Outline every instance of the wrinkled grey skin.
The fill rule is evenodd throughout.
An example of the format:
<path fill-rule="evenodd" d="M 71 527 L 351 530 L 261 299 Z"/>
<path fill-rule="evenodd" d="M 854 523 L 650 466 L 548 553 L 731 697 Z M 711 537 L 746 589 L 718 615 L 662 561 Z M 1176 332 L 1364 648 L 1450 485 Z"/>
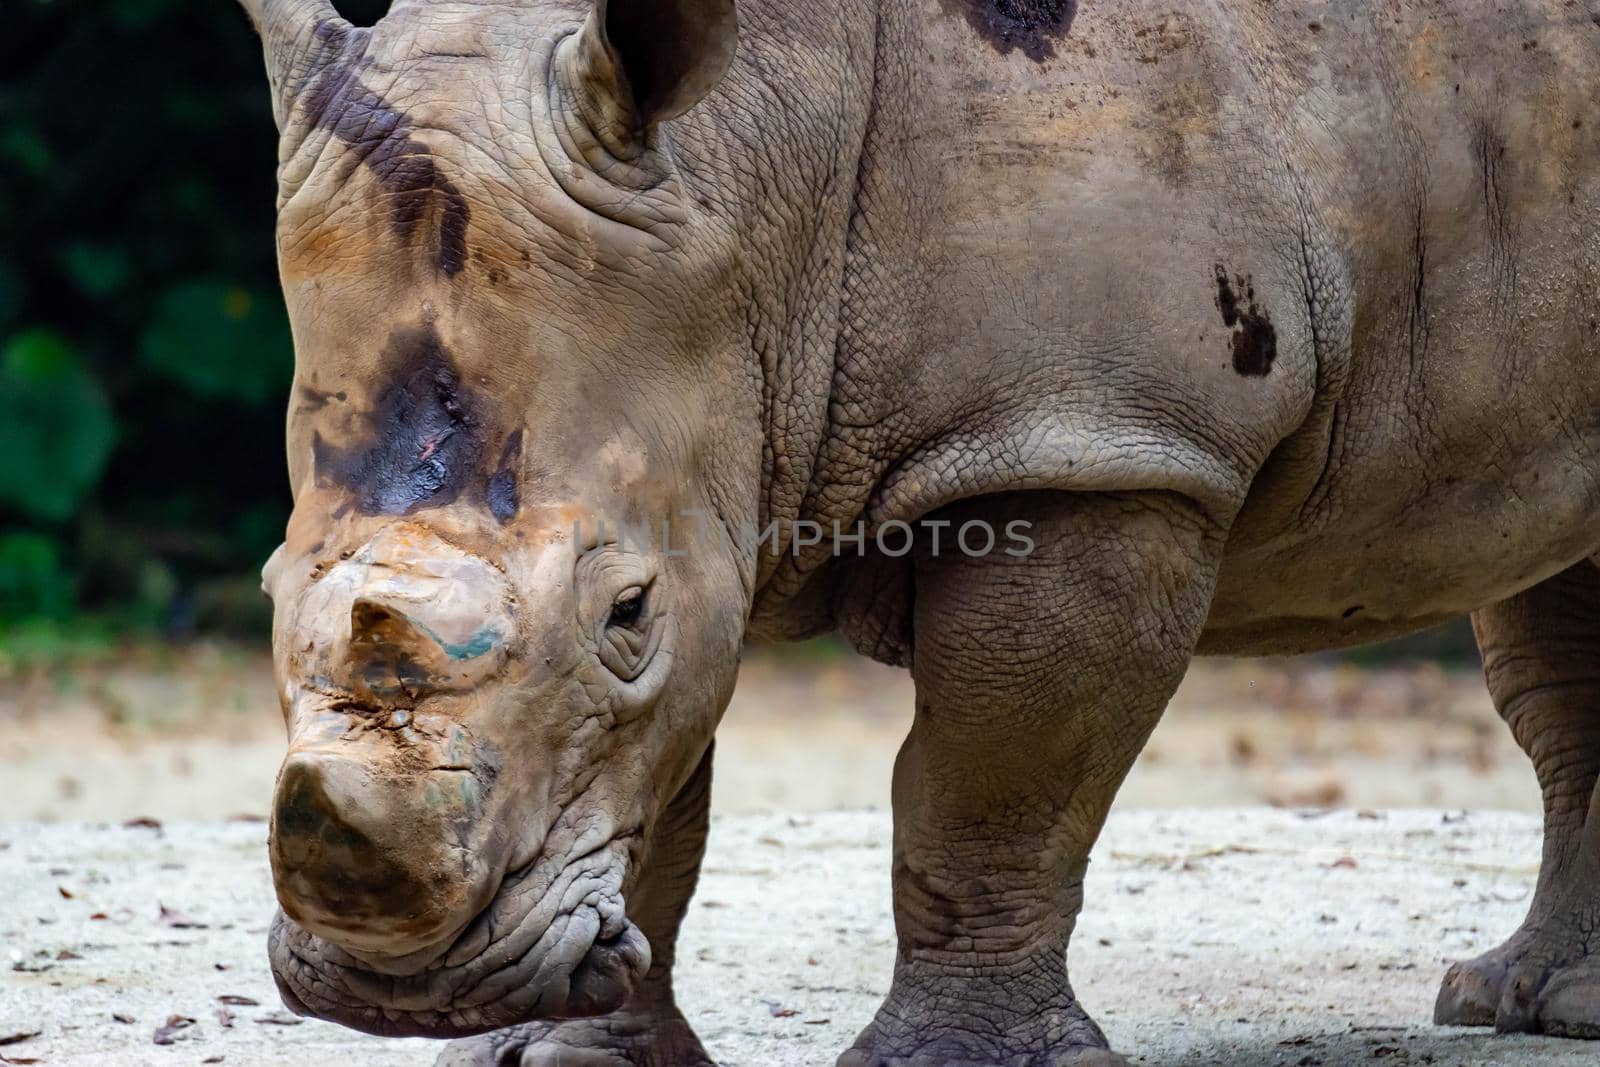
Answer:
<path fill-rule="evenodd" d="M 277 651 L 292 742 L 274 819 L 275 971 L 292 1007 L 376 1032 L 463 1035 L 443 1063 L 706 1063 L 670 992 L 673 944 L 703 850 L 712 740 L 744 640 L 842 632 L 864 653 L 913 671 L 919 710 L 895 771 L 894 903 L 900 950 L 887 1000 L 841 1066 L 1119 1063 L 1073 995 L 1065 964 L 1087 857 L 1119 785 L 1195 653 L 1283 654 L 1377 640 L 1473 611 L 1493 697 L 1533 761 L 1547 800 L 1545 860 L 1528 920 L 1501 949 L 1449 971 L 1437 1021 L 1600 1037 L 1600 671 L 1600 373 L 1600 5 L 1559 0 L 1388 0 L 1359 4 L 1206 0 L 1172 9 L 1123 0 L 749 0 L 731 1 L 402 0 L 371 34 L 342 25 L 321 0 L 245 0 L 265 38 L 283 142 L 279 245 L 299 364 L 288 440 L 297 511 L 266 581 L 278 603 Z M 1032 554 L 968 557 L 924 531 L 908 557 L 805 544 L 795 525 L 928 520 L 1030 523 Z M 691 508 L 778 534 L 776 543 L 643 552 L 569 533 L 575 516 L 657 517 Z M 461 652 L 491 617 L 492 652 Z M 573 565 L 595 543 L 606 565 Z"/>

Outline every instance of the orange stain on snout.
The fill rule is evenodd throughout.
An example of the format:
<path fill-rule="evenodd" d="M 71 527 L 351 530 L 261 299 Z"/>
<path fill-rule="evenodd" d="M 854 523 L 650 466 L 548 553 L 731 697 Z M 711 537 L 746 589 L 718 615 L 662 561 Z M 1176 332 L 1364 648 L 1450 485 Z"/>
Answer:
<path fill-rule="evenodd" d="M 1412 85 L 1419 88 L 1427 87 L 1450 58 L 1442 52 L 1439 32 L 1435 23 L 1431 19 L 1424 22 L 1421 30 L 1410 39 L 1407 46 L 1407 60 L 1409 80 Z"/>
<path fill-rule="evenodd" d="M 280 234 L 279 243 L 281 267 L 285 282 L 298 282 L 335 275 L 348 276 L 371 270 L 372 263 L 394 252 L 394 242 L 384 232 L 378 220 L 355 220 L 358 211 L 336 212 L 299 231 Z"/>

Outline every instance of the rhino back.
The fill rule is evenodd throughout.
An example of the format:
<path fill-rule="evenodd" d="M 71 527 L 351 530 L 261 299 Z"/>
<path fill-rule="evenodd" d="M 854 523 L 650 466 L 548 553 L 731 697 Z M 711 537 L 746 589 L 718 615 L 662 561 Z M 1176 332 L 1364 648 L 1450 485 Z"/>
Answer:
<path fill-rule="evenodd" d="M 1308 647 L 1378 638 L 1499 599 L 1596 550 L 1600 380 L 1594 373 L 1600 193 L 1600 28 L 1589 5 L 1550 0 L 1397 0 L 1359 5 L 1221 0 L 1167 7 L 1129 0 L 883 0 L 874 93 L 850 235 L 830 411 L 803 514 L 821 520 L 917 518 L 955 499 L 1024 488 L 1175 491 L 1201 501 L 1230 533 L 1207 646 L 1231 652 Z M 809 583 L 825 590 L 813 612 L 864 603 L 871 614 L 900 587 L 880 562 L 838 564 L 802 554 L 779 564 L 774 585 L 789 602 Z M 867 623 L 871 646 L 893 622 Z"/>

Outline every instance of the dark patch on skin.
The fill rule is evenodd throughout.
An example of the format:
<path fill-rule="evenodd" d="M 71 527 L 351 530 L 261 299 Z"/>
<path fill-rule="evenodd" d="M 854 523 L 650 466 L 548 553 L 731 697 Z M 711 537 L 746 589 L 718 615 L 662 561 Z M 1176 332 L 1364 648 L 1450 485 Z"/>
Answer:
<path fill-rule="evenodd" d="M 501 761 L 499 751 L 495 746 L 485 742 L 478 742 L 474 747 L 474 757 L 473 770 L 480 783 L 482 797 L 486 800 L 493 791 L 501 770 Z"/>
<path fill-rule="evenodd" d="M 378 396 L 365 443 L 339 449 L 316 435 L 312 443 L 318 483 L 337 485 L 347 490 L 362 514 L 400 515 L 453 502 L 470 482 L 482 449 L 478 420 L 453 361 L 431 323 L 419 327 L 398 329 L 392 334 L 382 360 L 388 384 Z"/>
<path fill-rule="evenodd" d="M 1224 267 L 1218 264 L 1215 268 L 1218 291 L 1217 306 L 1221 312 L 1224 325 L 1230 329 L 1236 328 L 1239 321 L 1239 313 L 1238 298 L 1234 292 L 1228 275 Z"/>
<path fill-rule="evenodd" d="M 1217 291 L 1216 305 L 1221 313 L 1224 325 L 1233 331 L 1230 342 L 1233 366 L 1239 375 L 1260 377 L 1269 374 L 1277 353 L 1276 330 L 1266 309 L 1259 305 L 1251 276 L 1230 275 L 1223 265 L 1217 264 L 1214 268 Z"/>
<path fill-rule="evenodd" d="M 521 457 L 522 443 L 522 432 L 519 428 L 508 438 L 495 473 L 490 477 L 487 488 L 487 500 L 490 512 L 500 524 L 504 525 L 514 518 L 519 506 L 519 496 L 516 475 L 516 466 Z"/>
<path fill-rule="evenodd" d="M 329 402 L 336 401 L 342 404 L 348 400 L 346 391 L 330 392 L 317 390 L 307 385 L 301 384 L 298 388 L 298 393 L 303 403 L 304 408 L 311 411 L 317 411 L 323 409 Z"/>
<path fill-rule="evenodd" d="M 436 267 L 447 276 L 454 277 L 468 262 L 467 233 L 471 217 L 471 207 L 456 185 L 444 175 L 425 144 L 413 137 L 411 119 L 362 83 L 359 74 L 371 31 L 337 26 L 322 21 L 316 29 L 328 49 L 340 53 L 312 76 L 304 95 L 305 115 L 315 128 L 326 129 L 345 144 L 359 164 L 367 166 L 392 199 L 393 230 L 409 242 L 423 220 L 432 217 L 437 225 Z"/>
<path fill-rule="evenodd" d="M 1077 10 L 1077 0 L 943 0 L 946 9 L 957 8 L 977 33 L 1003 55 L 1019 49 L 1030 59 L 1041 64 L 1055 55 L 1055 40 L 1065 37 L 1070 32 Z"/>

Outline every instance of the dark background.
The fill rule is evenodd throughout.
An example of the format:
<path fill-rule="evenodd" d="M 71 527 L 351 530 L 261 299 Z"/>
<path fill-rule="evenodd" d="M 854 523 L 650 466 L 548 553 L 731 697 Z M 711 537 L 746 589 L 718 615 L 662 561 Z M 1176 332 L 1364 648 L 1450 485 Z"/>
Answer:
<path fill-rule="evenodd" d="M 241 8 L 226 0 L 6 0 L 0 109 L 0 656 L 45 655 L 142 638 L 183 638 L 197 634 L 258 638 L 268 629 L 268 607 L 257 588 L 257 569 L 280 539 L 289 506 L 282 439 L 293 355 L 274 262 L 276 137 L 258 42 Z M 1383 654 L 1470 659 L 1471 637 L 1459 626 Z M 344 0 L 339 11 L 362 25 L 381 17 L 388 0 Z"/>
<path fill-rule="evenodd" d="M 182 637 L 197 630 L 259 634 L 267 616 L 253 574 L 279 540 L 289 507 L 281 437 L 293 356 L 276 277 L 273 237 L 276 142 L 259 45 L 242 9 L 227 0 L 9 0 L 0 85 L 0 632 L 7 647 L 109 638 L 140 632 Z M 370 24 L 387 2 L 341 3 L 344 15 Z"/>

